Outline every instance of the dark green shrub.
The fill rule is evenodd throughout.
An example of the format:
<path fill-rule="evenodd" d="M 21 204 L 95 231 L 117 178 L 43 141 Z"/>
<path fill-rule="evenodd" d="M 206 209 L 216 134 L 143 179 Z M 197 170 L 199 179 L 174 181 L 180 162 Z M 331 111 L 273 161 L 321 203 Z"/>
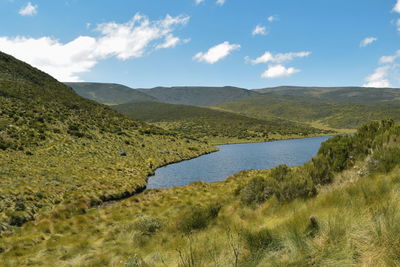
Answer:
<path fill-rule="evenodd" d="M 181 231 L 185 233 L 189 233 L 195 230 L 203 229 L 207 227 L 211 222 L 211 221 L 217 217 L 221 208 L 221 204 L 215 203 L 209 205 L 205 207 L 195 206 L 191 211 L 187 212 L 179 219 L 178 218 L 177 228 Z"/>
<path fill-rule="evenodd" d="M 279 242 L 272 234 L 268 229 L 261 229 L 263 230 L 252 232 L 254 231 L 244 231 L 243 236 L 244 239 L 249 248 L 252 253 L 258 252 L 266 250 L 274 250 L 278 248 L 279 246 Z"/>
<path fill-rule="evenodd" d="M 387 148 L 379 149 L 372 155 L 371 159 L 368 164 L 368 169 L 373 172 L 388 173 L 398 165 L 400 164 L 400 148 L 396 147 L 389 147 Z"/>
<path fill-rule="evenodd" d="M 260 177 L 255 177 L 247 183 L 244 187 L 240 189 L 239 193 L 240 199 L 244 204 L 249 205 L 254 204 L 258 204 L 262 203 L 272 196 L 275 192 L 276 184 L 274 180 L 266 178 Z"/>
<path fill-rule="evenodd" d="M 135 225 L 136 229 L 137 229 L 144 235 L 151 235 L 155 233 L 161 229 L 162 228 L 162 224 L 160 220 L 156 218 L 152 217 L 143 217 L 138 220 Z"/>

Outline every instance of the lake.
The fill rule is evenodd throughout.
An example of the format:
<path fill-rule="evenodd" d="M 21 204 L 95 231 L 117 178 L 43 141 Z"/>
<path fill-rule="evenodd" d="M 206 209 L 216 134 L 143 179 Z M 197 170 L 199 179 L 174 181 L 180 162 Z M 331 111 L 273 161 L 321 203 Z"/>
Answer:
<path fill-rule="evenodd" d="M 221 181 L 234 174 L 244 170 L 257 169 L 267 169 L 275 167 L 281 164 L 285 164 L 289 166 L 297 166 L 302 165 L 316 155 L 322 142 L 325 141 L 331 137 L 312 137 L 314 138 L 295 139 L 276 141 L 271 142 L 223 145 L 218 146 L 219 151 L 189 160 L 165 166 L 157 169 L 154 175 L 149 178 L 147 189 L 164 188 L 187 185 L 196 181 L 212 182 Z"/>

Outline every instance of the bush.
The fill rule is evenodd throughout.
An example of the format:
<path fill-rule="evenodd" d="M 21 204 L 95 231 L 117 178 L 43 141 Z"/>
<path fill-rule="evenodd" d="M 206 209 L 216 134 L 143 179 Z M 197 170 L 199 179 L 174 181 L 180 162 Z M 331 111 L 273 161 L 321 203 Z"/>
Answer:
<path fill-rule="evenodd" d="M 400 164 L 400 148 L 396 147 L 389 147 L 382 149 L 378 150 L 372 155 L 371 159 L 368 164 L 368 169 L 373 172 L 387 173 L 391 171 L 395 167 Z"/>
<path fill-rule="evenodd" d="M 272 197 L 275 192 L 274 188 L 276 187 L 275 182 L 271 179 L 260 177 L 256 177 L 251 180 L 244 187 L 240 189 L 239 196 L 240 194 L 240 199 L 243 203 L 247 205 L 264 203 L 268 198 Z"/>
<path fill-rule="evenodd" d="M 137 230 L 139 230 L 140 231 L 142 235 L 151 235 L 155 233 L 161 229 L 162 228 L 162 224 L 160 220 L 156 218 L 152 217 L 143 217 L 138 220 L 135 225 Z"/>
<path fill-rule="evenodd" d="M 279 244 L 278 240 L 274 237 L 268 229 L 261 229 L 263 230 L 253 232 L 248 230 L 243 233 L 243 237 L 251 252 L 258 252 L 266 250 L 274 250 L 278 248 Z"/>
<path fill-rule="evenodd" d="M 211 221 L 217 217 L 221 208 L 221 204 L 216 203 L 203 207 L 197 206 L 190 211 L 186 213 L 178 220 L 177 227 L 179 230 L 185 233 L 189 233 L 195 230 L 203 229 L 207 227 L 211 222 Z"/>

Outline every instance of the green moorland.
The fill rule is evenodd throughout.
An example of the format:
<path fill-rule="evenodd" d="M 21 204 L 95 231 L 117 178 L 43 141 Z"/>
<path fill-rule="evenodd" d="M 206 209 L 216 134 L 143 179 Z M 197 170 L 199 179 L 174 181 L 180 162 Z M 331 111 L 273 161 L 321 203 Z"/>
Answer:
<path fill-rule="evenodd" d="M 110 200 L 123 198 L 143 189 L 146 184 L 147 176 L 159 166 L 194 157 L 216 149 L 192 140 L 181 138 L 174 133 L 126 117 L 108 107 L 80 97 L 73 90 L 44 73 L 8 55 L 0 53 L 0 236 L 11 232 L 28 221 L 36 219 L 40 214 L 51 212 L 56 216 L 65 217 L 84 212 L 89 208 Z"/>
<path fill-rule="evenodd" d="M 65 84 L 71 87 L 79 95 L 83 97 L 103 104 L 112 105 L 116 105 L 131 102 L 153 101 L 157 101 L 157 99 L 153 97 L 146 94 L 123 85 L 118 84 L 102 83 L 76 82 L 70 82 Z"/>
<path fill-rule="evenodd" d="M 399 193 L 400 187 L 400 126 L 389 120 L 372 122 L 361 127 L 354 136 L 337 136 L 324 143 L 315 158 L 301 167 L 289 168 L 283 165 L 270 170 L 246 171 L 233 176 L 223 182 L 209 184 L 198 182 L 188 186 L 161 190 L 150 190 L 110 206 L 103 206 L 87 210 L 81 214 L 71 217 L 43 214 L 34 222 L 29 222 L 12 234 L 2 238 L 0 260 L 5 266 L 190 266 L 399 266 L 400 220 Z"/>
<path fill-rule="evenodd" d="M 335 97 L 328 100 L 322 99 L 311 95 L 307 96 L 301 95 L 279 94 L 275 92 L 267 93 L 244 101 L 222 104 L 215 107 L 218 109 L 234 112 L 247 116 L 261 119 L 275 117 L 306 123 L 310 123 L 310 125 L 324 125 L 334 129 L 356 129 L 361 125 L 371 120 L 379 120 L 385 118 L 391 118 L 396 121 L 400 121 L 400 104 L 395 102 L 393 98 L 391 102 L 381 101 L 377 103 L 347 103 L 340 101 Z"/>
<path fill-rule="evenodd" d="M 200 107 L 152 102 L 139 102 L 112 106 L 112 108 L 130 117 L 152 123 L 162 128 L 204 141 L 214 144 L 220 144 L 267 141 L 280 139 L 295 138 L 328 134 L 332 134 L 332 131 L 316 129 L 299 123 L 295 123 L 287 120 L 270 118 L 262 120 L 248 117 L 230 112 L 215 110 L 204 107 Z"/>

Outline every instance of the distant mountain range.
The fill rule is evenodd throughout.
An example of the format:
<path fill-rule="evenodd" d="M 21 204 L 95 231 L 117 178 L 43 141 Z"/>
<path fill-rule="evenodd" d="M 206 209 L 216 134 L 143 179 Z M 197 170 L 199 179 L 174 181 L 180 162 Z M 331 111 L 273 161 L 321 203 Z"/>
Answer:
<path fill-rule="evenodd" d="M 191 106 L 200 106 L 223 110 L 262 120 L 272 121 L 278 119 L 308 124 L 312 126 L 318 125 L 338 129 L 353 129 L 370 120 L 376 120 L 384 118 L 390 118 L 400 121 L 400 89 L 392 88 L 337 87 L 307 87 L 285 86 L 250 90 L 234 87 L 158 87 L 150 89 L 132 89 L 123 85 L 94 83 L 66 83 L 82 96 L 106 104 L 112 105 L 145 102 L 156 102 L 168 104 Z M 172 120 L 176 121 L 179 115 L 176 111 L 176 107 L 163 105 L 162 109 L 164 113 L 170 115 Z M 141 119 L 144 113 L 138 110 L 139 106 L 137 105 L 134 113 L 131 108 L 127 115 Z M 152 118 L 145 117 L 147 121 L 157 121 L 157 117 L 163 115 L 153 111 L 150 115 L 156 117 Z M 140 108 L 147 110 L 144 106 L 140 104 Z M 183 112 L 187 113 L 187 106 Z"/>

